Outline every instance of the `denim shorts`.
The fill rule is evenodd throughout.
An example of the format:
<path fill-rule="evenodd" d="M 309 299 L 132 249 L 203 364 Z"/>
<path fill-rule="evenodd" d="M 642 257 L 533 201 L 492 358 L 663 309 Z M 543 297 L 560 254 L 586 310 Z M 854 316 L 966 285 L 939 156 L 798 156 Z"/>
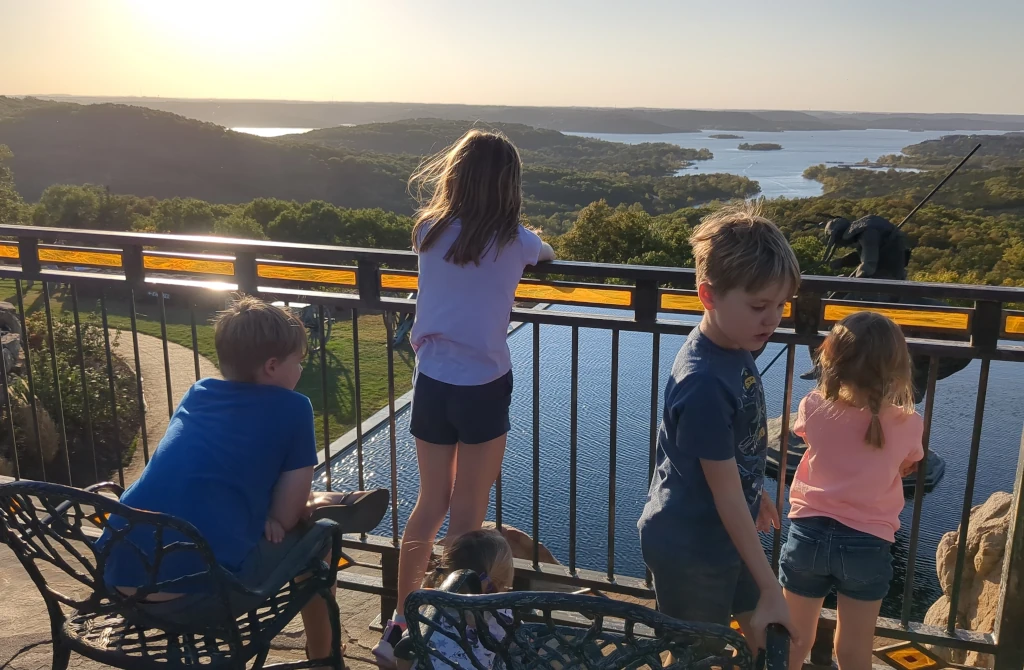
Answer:
<path fill-rule="evenodd" d="M 783 587 L 794 594 L 809 598 L 825 598 L 834 586 L 839 594 L 856 600 L 867 601 L 880 601 L 887 595 L 893 574 L 890 542 L 872 535 L 850 528 L 835 520 L 824 517 L 809 517 L 792 520 L 786 542 L 782 550 L 780 562 L 780 581 Z"/>
<path fill-rule="evenodd" d="M 509 410 L 512 396 L 513 376 L 510 370 L 506 375 L 486 384 L 477 386 L 458 386 L 439 381 L 419 373 L 415 375 L 410 425 L 410 434 L 421 440 L 438 445 L 481 444 L 505 435 L 510 429 Z"/>
<path fill-rule="evenodd" d="M 670 544 L 656 541 L 641 544 L 645 562 L 652 573 L 658 612 L 685 621 L 713 623 L 728 626 L 732 616 L 753 611 L 758 603 L 760 592 L 748 568 L 738 559 L 716 563 L 708 561 L 705 557 L 687 557 L 672 549 Z"/>

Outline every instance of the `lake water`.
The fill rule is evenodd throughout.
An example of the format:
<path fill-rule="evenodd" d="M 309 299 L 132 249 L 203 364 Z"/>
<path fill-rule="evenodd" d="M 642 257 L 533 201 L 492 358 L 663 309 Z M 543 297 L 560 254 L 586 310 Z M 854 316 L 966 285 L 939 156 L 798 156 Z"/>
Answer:
<path fill-rule="evenodd" d="M 651 134 L 600 134 L 566 133 L 629 144 L 652 142 L 665 142 L 688 148 L 707 148 L 713 152 L 715 158 L 705 161 L 694 161 L 692 166 L 678 173 L 730 173 L 744 176 L 759 182 L 764 196 L 770 198 L 784 196 L 790 198 L 818 196 L 822 193 L 821 183 L 802 177 L 806 167 L 819 164 L 851 164 L 867 159 L 873 161 L 883 155 L 897 153 L 905 146 L 953 134 L 1002 134 L 996 131 L 933 131 L 920 132 L 875 129 L 867 130 L 756 132 L 711 130 L 697 133 Z M 779 143 L 784 149 L 776 151 L 742 151 L 737 148 L 740 143 Z M 724 133 L 741 135 L 743 139 L 713 139 L 710 135 Z"/>
<path fill-rule="evenodd" d="M 607 567 L 611 334 L 607 331 L 581 329 L 579 347 L 577 560 L 580 567 L 604 571 Z M 980 364 L 975 360 L 968 368 L 940 382 L 936 394 L 931 448 L 945 459 L 947 467 L 944 480 L 924 498 L 917 568 L 914 581 L 914 617 L 919 621 L 940 593 L 935 571 L 935 550 L 942 535 L 958 526 L 963 496 Z M 650 425 L 651 334 L 621 332 L 620 351 L 614 566 L 616 573 L 641 577 L 645 574 L 635 527 L 646 498 Z M 568 563 L 569 541 L 570 327 L 541 326 L 540 507 L 540 538 L 560 562 Z M 994 491 L 1011 491 L 1024 417 L 1020 378 L 1022 365 L 992 362 L 973 504 L 980 504 Z M 512 424 L 503 471 L 503 521 L 532 534 L 533 441 L 532 388 L 533 328 L 528 326 L 509 336 L 515 380 L 511 412 Z M 408 431 L 409 414 L 406 410 L 397 419 L 398 512 L 402 528 L 415 501 L 418 481 L 414 442 Z M 390 487 L 390 435 L 386 426 L 364 440 L 365 480 L 370 487 Z M 888 616 L 900 615 L 913 503 L 908 500 L 894 550 L 895 577 L 883 611 Z M 770 418 L 782 412 L 785 361 L 780 359 L 763 378 Z M 334 487 L 340 491 L 358 487 L 355 450 L 336 460 L 332 469 Z M 683 336 L 661 337 L 659 390 L 664 387 Z M 811 388 L 811 383 L 795 379 L 793 408 Z M 811 367 L 806 348 L 800 347 L 796 359 L 796 375 Z M 783 345 L 770 344 L 757 362 L 763 368 Z M 390 513 L 375 533 L 391 536 Z M 556 306 L 561 311 L 602 312 Z M 766 484 L 774 499 L 777 483 Z M 324 487 L 324 473 L 318 473 L 318 486 Z M 494 519 L 493 495 L 488 518 Z"/>
<path fill-rule="evenodd" d="M 315 130 L 314 128 L 273 127 L 235 127 L 230 130 L 242 133 L 254 135 L 262 137 L 278 137 L 286 135 L 303 133 Z"/>

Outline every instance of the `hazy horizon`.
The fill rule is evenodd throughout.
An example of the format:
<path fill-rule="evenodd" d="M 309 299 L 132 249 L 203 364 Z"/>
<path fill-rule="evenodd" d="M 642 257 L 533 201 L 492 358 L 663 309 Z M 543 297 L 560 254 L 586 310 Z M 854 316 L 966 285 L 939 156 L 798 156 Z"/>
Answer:
<path fill-rule="evenodd" d="M 373 104 L 424 105 L 522 107 L 581 109 L 663 110 L 743 112 L 788 112 L 847 114 L 922 114 L 967 116 L 972 115 L 997 116 L 1024 116 L 1024 112 L 949 111 L 945 110 L 925 111 L 917 110 L 881 111 L 873 109 L 774 108 L 760 107 L 733 108 L 713 107 L 656 107 L 633 105 L 586 105 L 576 104 L 554 105 L 534 105 L 494 102 L 490 103 L 460 102 L 431 102 L 414 100 L 329 100 L 266 98 L 187 97 L 183 96 L 143 96 L 116 94 L 106 95 L 71 94 L 67 93 L 0 93 L 9 97 L 49 99 L 66 98 L 89 99 L 111 99 L 204 102 L 307 104 Z"/>
<path fill-rule="evenodd" d="M 286 7 L 270 0 L 133 0 L 84 3 L 65 0 L 0 0 L 0 20 L 6 35 L 0 46 L 0 94 L 85 97 L 308 102 L 378 102 L 517 106 L 1024 115 L 1024 87 L 1019 85 L 1024 43 L 1015 33 L 1024 22 L 1024 3 L 1007 0 L 981 0 L 967 6 L 947 0 L 867 0 L 855 4 L 791 0 L 783 4 L 743 0 L 714 4 L 651 0 L 626 5 L 610 0 L 548 2 L 524 0 L 513 7 L 467 0 L 437 0 L 431 3 L 303 0 Z"/>

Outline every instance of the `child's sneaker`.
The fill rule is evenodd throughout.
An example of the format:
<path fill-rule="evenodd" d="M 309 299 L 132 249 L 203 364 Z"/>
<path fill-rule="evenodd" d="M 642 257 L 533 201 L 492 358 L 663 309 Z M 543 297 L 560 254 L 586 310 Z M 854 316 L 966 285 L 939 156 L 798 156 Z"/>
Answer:
<path fill-rule="evenodd" d="M 394 650 L 398 643 L 402 638 L 406 631 L 406 625 L 403 623 L 397 623 L 394 621 L 388 621 L 383 633 L 382 638 L 372 650 L 374 656 L 379 667 L 386 670 L 391 670 L 397 668 L 397 665 Z"/>

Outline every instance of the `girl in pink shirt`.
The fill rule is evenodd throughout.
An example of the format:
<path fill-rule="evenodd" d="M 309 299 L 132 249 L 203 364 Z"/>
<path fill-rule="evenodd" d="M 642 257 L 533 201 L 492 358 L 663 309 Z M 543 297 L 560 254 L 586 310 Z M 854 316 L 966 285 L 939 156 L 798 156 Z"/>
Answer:
<path fill-rule="evenodd" d="M 840 670 L 870 669 L 875 623 L 892 578 L 891 551 L 904 502 L 901 478 L 915 469 L 922 456 L 923 421 L 914 408 L 910 352 L 899 326 L 887 317 L 873 312 L 858 312 L 836 324 L 819 349 L 820 374 L 817 388 L 802 400 L 793 433 L 803 437 L 808 447 L 796 472 L 790 491 L 790 530 L 781 555 L 780 579 L 797 631 L 793 631 L 805 644 L 791 648 L 791 667 L 799 668 L 809 651 L 824 598 L 834 586 L 838 593 L 838 620 L 835 648 Z"/>

